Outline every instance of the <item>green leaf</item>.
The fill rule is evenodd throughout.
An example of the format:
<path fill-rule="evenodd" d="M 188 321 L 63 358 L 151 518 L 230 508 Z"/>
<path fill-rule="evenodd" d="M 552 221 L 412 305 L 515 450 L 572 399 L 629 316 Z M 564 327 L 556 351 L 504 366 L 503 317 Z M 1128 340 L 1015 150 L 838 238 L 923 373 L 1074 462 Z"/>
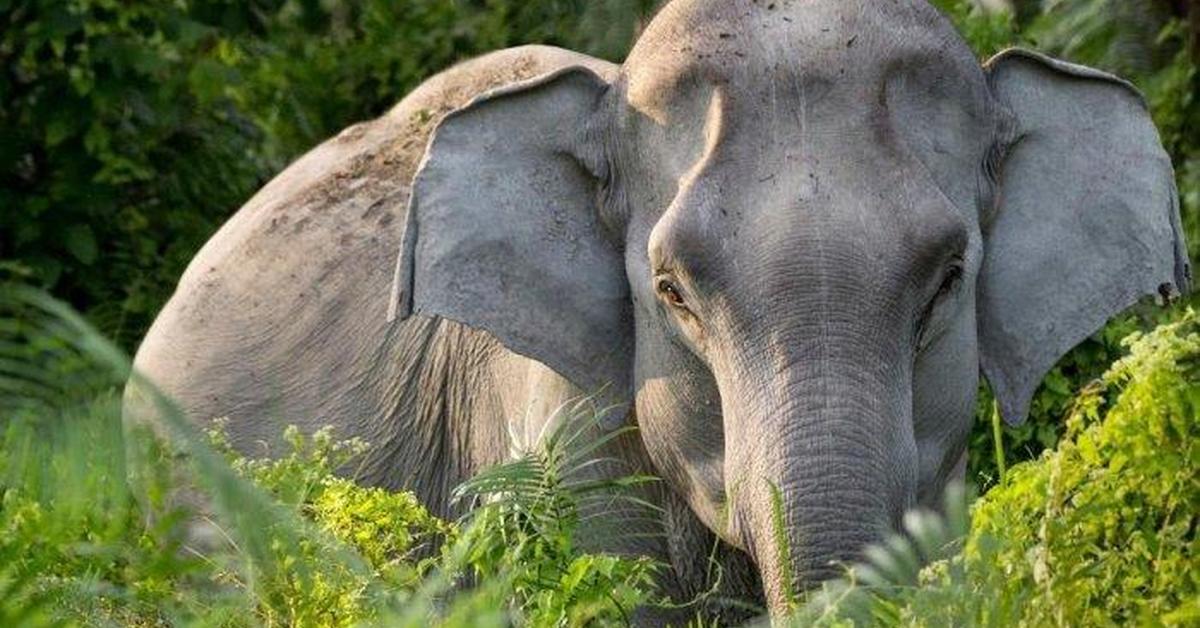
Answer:
<path fill-rule="evenodd" d="M 74 125 L 68 120 L 62 117 L 54 117 L 46 123 L 44 134 L 44 140 L 47 146 L 52 147 L 56 146 L 73 134 L 74 130 Z"/>
<path fill-rule="evenodd" d="M 98 256 L 98 247 L 95 236 L 90 226 L 83 224 L 75 224 L 68 227 L 64 234 L 63 243 L 67 250 L 78 261 L 87 267 L 94 264 Z"/>

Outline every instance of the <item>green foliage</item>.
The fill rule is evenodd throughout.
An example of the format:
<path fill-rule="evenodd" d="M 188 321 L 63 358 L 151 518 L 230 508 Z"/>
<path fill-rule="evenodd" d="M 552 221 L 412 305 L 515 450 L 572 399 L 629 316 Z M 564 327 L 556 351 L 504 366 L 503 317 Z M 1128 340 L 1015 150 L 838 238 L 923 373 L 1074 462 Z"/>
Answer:
<path fill-rule="evenodd" d="M 986 11 L 974 0 L 931 0 L 931 4 L 938 8 L 950 19 L 961 34 L 981 58 L 985 59 L 1012 45 L 1016 38 L 1017 25 L 1012 14 L 1005 11 Z"/>
<path fill-rule="evenodd" d="M 59 620 L 86 620 L 91 623 L 248 625 L 296 615 L 289 599 L 279 594 L 284 584 L 300 581 L 319 584 L 333 578 L 361 578 L 361 565 L 285 507 L 269 499 L 261 490 L 241 480 L 167 404 L 159 405 L 162 430 L 172 438 L 169 450 L 142 428 L 123 428 L 121 396 L 115 392 L 128 375 L 128 361 L 64 305 L 26 288 L 0 289 L 0 406 L 6 409 L 0 464 L 0 529 L 0 557 L 13 579 L 30 579 L 29 597 L 5 601 L 6 608 L 35 598 L 46 601 L 47 612 Z M 173 497 L 181 475 L 210 498 L 214 522 L 235 549 L 209 552 L 191 543 L 190 510 Z M 294 555 L 315 557 L 307 563 L 287 562 Z M 186 454 L 190 464 L 182 466 L 176 452 Z"/>
<path fill-rule="evenodd" d="M 1003 457 L 1010 465 L 1015 462 L 1034 459 L 1043 451 L 1054 447 L 1062 434 L 1066 415 L 1072 406 L 1078 390 L 1101 375 L 1111 362 L 1122 356 L 1121 338 L 1145 326 L 1153 325 L 1153 320 L 1165 317 L 1146 315 L 1130 315 L 1118 317 L 1064 356 L 1044 378 L 1031 403 L 1029 419 L 1021 426 L 1004 427 L 1001 431 Z M 980 488 L 985 489 L 995 485 L 1000 479 L 995 448 L 995 430 L 991 427 L 995 401 L 990 390 L 983 385 L 977 401 L 976 423 L 968 442 L 968 477 Z"/>
<path fill-rule="evenodd" d="M 1190 310 L 1182 319 L 1145 335 L 1135 334 L 1126 339 L 1132 353 L 1114 364 L 1099 383 L 1082 391 L 1070 415 L 1067 437 L 1058 449 L 1035 462 L 1017 467 L 1009 480 L 986 496 L 976 513 L 976 536 L 989 535 L 1004 539 L 1006 547 L 997 557 L 1006 568 L 1006 588 L 1036 592 L 1026 611 L 1028 618 L 1047 623 L 1144 623 L 1154 619 L 1181 625 L 1200 619 L 1200 574 L 1196 572 L 1200 510 L 1200 389 L 1200 317 Z M 1106 403 L 1106 390 L 1119 390 L 1115 403 Z"/>
<path fill-rule="evenodd" d="M 1175 165 L 1184 231 L 1194 268 L 1200 260 L 1200 78 L 1195 61 L 1200 51 L 1193 50 L 1184 16 L 1173 14 L 1168 3 L 1141 0 L 1134 2 L 1111 0 L 1045 0 L 1041 2 L 1021 2 L 1021 21 L 1006 11 L 985 11 L 976 0 L 933 0 L 933 4 L 947 14 L 982 60 L 1009 46 L 1026 46 L 1081 64 L 1097 67 L 1131 80 L 1144 94 L 1165 146 Z M 1045 377 L 1032 402 L 1028 421 L 1021 426 L 1002 430 L 1002 454 L 1009 462 L 1033 459 L 1057 443 L 1063 431 L 1064 420 L 1077 393 L 1102 374 L 1109 365 L 1124 353 L 1119 341 L 1134 330 L 1146 330 L 1172 316 L 1144 309 L 1118 318 L 1063 357 Z M 1000 478 L 991 423 L 993 400 L 989 390 L 983 386 L 979 398 L 976 423 L 968 445 L 968 478 L 982 490 L 994 485 Z M 1192 295 L 1190 303 L 1200 304 L 1200 296 Z"/>
<path fill-rule="evenodd" d="M 849 580 L 828 584 L 796 617 L 806 625 L 1012 625 L 1194 625 L 1200 618 L 1200 573 L 1196 572 L 1200 513 L 1200 316 L 1190 309 L 1175 322 L 1164 324 L 1147 334 L 1134 333 L 1125 340 L 1131 354 L 1112 365 L 1100 381 L 1084 390 L 1071 408 L 1068 432 L 1057 448 L 1014 468 L 1002 484 L 977 501 L 964 547 L 954 543 L 966 529 L 962 495 L 948 497 L 948 522 L 930 515 L 910 515 L 904 523 L 909 533 L 867 553 L 871 563 L 852 570 Z"/>
<path fill-rule="evenodd" d="M 435 563 L 431 556 L 436 545 L 454 533 L 454 527 L 430 515 L 413 495 L 363 487 L 334 473 L 364 453 L 367 445 L 359 440 L 335 441 L 330 427 L 306 436 L 293 426 L 286 428 L 283 438 L 291 450 L 276 459 L 247 459 L 230 448 L 220 423 L 207 433 L 211 445 L 224 454 L 237 474 L 266 490 L 271 497 L 315 524 L 322 534 L 304 535 L 297 539 L 271 536 L 267 542 L 277 568 L 265 571 L 267 603 L 258 609 L 265 623 L 343 625 L 374 617 L 380 611 L 380 596 L 414 591 Z M 327 555 L 341 551 L 350 556 L 350 561 L 326 563 Z M 365 562 L 366 568 L 347 567 Z"/>
<path fill-rule="evenodd" d="M 399 570 L 404 575 L 390 574 L 388 580 L 407 582 L 423 575 L 429 564 L 416 561 L 421 551 L 430 551 L 447 537 L 452 537 L 453 527 L 429 514 L 424 507 L 411 493 L 391 493 L 378 488 L 364 488 L 345 478 L 330 478 L 325 481 L 309 507 L 312 518 L 336 538 L 355 549 L 376 571 Z"/>
<path fill-rule="evenodd" d="M 509 602 L 521 623 L 537 626 L 625 625 L 634 609 L 651 601 L 658 564 L 646 557 L 622 557 L 582 552 L 577 541 L 580 529 L 586 529 L 592 545 L 605 534 L 629 534 L 625 531 L 602 529 L 612 512 L 623 511 L 633 519 L 639 511 L 654 511 L 654 507 L 638 499 L 629 489 L 655 480 L 645 476 L 627 476 L 617 479 L 596 479 L 587 474 L 599 463 L 614 463 L 592 457 L 605 444 L 626 435 L 629 429 L 612 431 L 595 439 L 597 412 L 586 398 L 560 411 L 558 423 L 538 446 L 522 451 L 514 461 L 489 469 L 456 489 L 455 500 L 481 503 L 470 515 L 470 523 L 462 535 L 466 563 L 476 580 L 485 582 L 498 578 L 508 581 L 514 596 Z"/>
<path fill-rule="evenodd" d="M 451 524 L 432 516 L 413 495 L 360 486 L 335 472 L 350 469 L 366 447 L 361 441 L 336 441 L 328 428 L 307 436 L 289 427 L 283 437 L 289 448 L 273 459 L 248 459 L 231 450 L 219 424 L 205 436 L 195 432 L 164 398 L 135 376 L 128 395 L 147 395 L 155 402 L 156 432 L 122 421 L 122 397 L 116 391 L 129 374 L 128 360 L 69 308 L 29 288 L 0 286 L 0 407 L 6 408 L 0 439 L 0 618 L 28 625 L 262 625 L 345 626 L 361 624 L 428 626 L 624 624 L 634 608 L 653 601 L 658 565 L 649 559 L 588 552 L 578 538 L 584 529 L 591 538 L 605 532 L 589 521 L 597 510 L 649 507 L 627 492 L 650 478 L 594 479 L 588 471 L 611 461 L 593 459 L 597 450 L 622 432 L 591 439 L 597 414 L 585 400 L 570 409 L 541 445 L 521 453 L 513 462 L 488 470 L 456 491 L 461 499 L 481 502 L 466 521 Z"/>
<path fill-rule="evenodd" d="M 187 261 L 226 214 L 260 182 L 265 170 L 252 156 L 263 137 L 211 87 L 229 67 L 231 44 L 224 32 L 191 17 L 181 4 L 170 2 L 126 3 L 80 0 L 72 2 L 5 2 L 0 8 L 0 61 L 6 69 L 0 76 L 0 253 L 9 271 L 51 288 L 80 305 L 108 332 L 129 343 L 139 337 Z"/>
<path fill-rule="evenodd" d="M 509 0 L 369 0 L 362 2 L 299 0 L 155 0 L 150 2 L 11 0 L 0 7 L 0 199 L 0 272 L 51 290 L 80 309 L 107 335 L 128 349 L 136 344 L 198 248 L 257 188 L 299 154 L 353 122 L 380 115 L 425 78 L 460 60 L 499 48 L 525 43 L 553 43 L 612 58 L 623 56 L 640 17 L 651 7 L 647 0 L 518 2 Z"/>
<path fill-rule="evenodd" d="M 277 500 L 300 511 L 335 539 L 355 551 L 376 572 L 384 574 L 387 580 L 411 591 L 433 565 L 434 548 L 457 535 L 456 527 L 431 515 L 412 493 L 387 491 L 357 485 L 351 480 L 335 475 L 337 470 L 348 466 L 366 452 L 367 444 L 360 440 L 336 441 L 331 427 L 323 428 L 306 437 L 295 425 L 285 428 L 284 440 L 290 448 L 288 455 L 273 459 L 246 459 L 231 448 L 224 434 L 224 422 L 220 422 L 208 432 L 210 443 L 225 455 L 239 475 L 265 489 Z"/>

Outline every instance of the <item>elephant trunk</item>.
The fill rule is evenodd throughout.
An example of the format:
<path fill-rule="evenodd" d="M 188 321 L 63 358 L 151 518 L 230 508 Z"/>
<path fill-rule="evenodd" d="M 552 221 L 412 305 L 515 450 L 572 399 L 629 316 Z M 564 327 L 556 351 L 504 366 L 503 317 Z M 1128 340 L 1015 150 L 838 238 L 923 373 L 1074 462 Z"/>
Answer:
<path fill-rule="evenodd" d="M 792 363 L 798 366 L 747 379 L 756 383 L 727 408 L 727 432 L 726 471 L 731 531 L 757 562 L 772 613 L 783 611 L 801 590 L 842 573 L 844 567 L 858 559 L 866 545 L 881 540 L 916 499 L 917 457 L 911 418 L 911 374 L 902 361 L 874 356 L 867 361 L 831 360 Z"/>

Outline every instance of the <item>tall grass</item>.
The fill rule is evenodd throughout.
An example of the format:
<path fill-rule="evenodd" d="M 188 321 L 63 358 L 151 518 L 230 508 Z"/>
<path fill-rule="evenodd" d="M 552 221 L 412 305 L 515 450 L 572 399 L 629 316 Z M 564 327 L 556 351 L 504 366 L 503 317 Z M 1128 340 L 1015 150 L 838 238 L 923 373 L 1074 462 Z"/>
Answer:
<path fill-rule="evenodd" d="M 654 575 L 660 567 L 650 559 L 585 552 L 576 536 L 596 507 L 644 510 L 650 506 L 626 490 L 651 480 L 637 476 L 596 479 L 586 473 L 600 462 L 591 457 L 607 440 L 584 439 L 599 413 L 587 399 L 564 408 L 553 429 L 510 463 L 491 469 L 457 490 L 456 496 L 479 504 L 464 521 L 446 522 L 431 516 L 411 494 L 364 488 L 333 473 L 365 448 L 362 442 L 334 442 L 328 430 L 306 436 L 291 428 L 285 436 L 292 450 L 277 460 L 249 460 L 230 450 L 219 429 L 203 435 L 151 384 L 130 371 L 129 360 L 66 305 L 28 287 L 0 287 L 0 495 L 0 619 L 6 625 L 353 625 L 561 625 L 625 623 L 634 609 L 655 599 Z M 122 420 L 122 387 L 126 381 L 149 414 L 133 422 Z"/>

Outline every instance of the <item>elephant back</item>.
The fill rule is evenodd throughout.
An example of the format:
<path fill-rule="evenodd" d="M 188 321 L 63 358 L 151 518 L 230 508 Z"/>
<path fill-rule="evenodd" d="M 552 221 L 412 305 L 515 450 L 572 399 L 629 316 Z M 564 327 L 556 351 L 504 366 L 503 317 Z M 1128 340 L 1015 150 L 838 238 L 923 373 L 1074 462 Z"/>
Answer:
<path fill-rule="evenodd" d="M 443 449 L 468 440 L 474 450 L 506 452 L 503 425 L 485 429 L 473 401 L 489 398 L 480 368 L 502 348 L 487 336 L 448 321 L 421 318 L 389 325 L 386 318 L 394 255 L 398 247 L 412 179 L 433 129 L 444 115 L 486 91 L 572 65 L 585 65 L 602 75 L 615 76 L 616 66 L 576 53 L 546 46 L 525 46 L 495 52 L 455 66 L 431 78 L 379 118 L 351 126 L 305 154 L 262 188 L 217 231 L 188 266 L 175 292 L 150 329 L 135 358 L 135 367 L 178 401 L 190 418 L 201 423 L 225 416 L 233 446 L 256 456 L 280 451 L 280 436 L 288 423 L 310 430 L 330 423 L 342 437 L 360 436 L 374 445 L 365 466 L 367 482 L 393 487 L 408 486 L 436 502 L 443 486 L 476 467 L 480 455 Z M 433 457 L 440 457 L 457 472 L 434 471 Z M 127 391 L 127 409 L 137 408 L 138 395 Z M 452 433 L 459 429 L 480 432 L 470 437 Z M 454 426 L 455 421 L 478 425 Z"/>

